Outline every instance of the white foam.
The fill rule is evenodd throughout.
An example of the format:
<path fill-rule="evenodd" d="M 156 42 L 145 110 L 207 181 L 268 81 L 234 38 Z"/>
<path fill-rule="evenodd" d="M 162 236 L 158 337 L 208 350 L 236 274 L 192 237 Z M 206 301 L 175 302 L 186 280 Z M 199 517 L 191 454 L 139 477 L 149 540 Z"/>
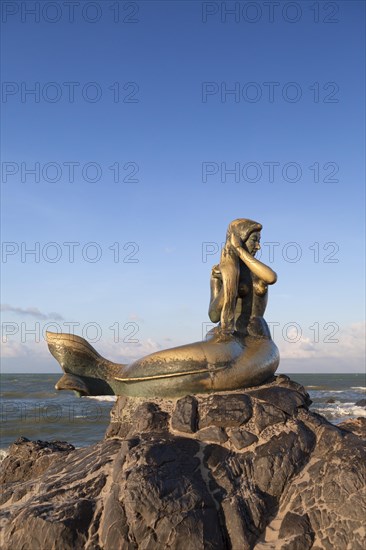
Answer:
<path fill-rule="evenodd" d="M 358 387 L 351 387 L 351 389 L 358 390 L 360 390 L 364 392 L 366 391 L 366 387 L 360 386 L 356 386 Z"/>
<path fill-rule="evenodd" d="M 87 396 L 88 399 L 92 399 L 100 401 L 114 402 L 117 400 L 117 396 Z"/>
<path fill-rule="evenodd" d="M 363 407 L 357 406 L 353 403 L 331 404 L 327 404 L 324 406 L 320 406 L 319 402 L 315 407 L 312 407 L 312 410 L 315 410 L 321 414 L 327 414 L 332 417 L 366 417 L 366 409 Z"/>
<path fill-rule="evenodd" d="M 8 454 L 8 451 L 3 449 L 0 449 L 0 462 L 1 462 L 5 459 Z"/>
<path fill-rule="evenodd" d="M 332 390 L 309 390 L 309 394 L 311 398 L 317 399 L 321 399 L 328 398 L 336 397 L 336 394 L 340 394 L 345 393 L 345 390 L 338 390 L 334 391 Z"/>

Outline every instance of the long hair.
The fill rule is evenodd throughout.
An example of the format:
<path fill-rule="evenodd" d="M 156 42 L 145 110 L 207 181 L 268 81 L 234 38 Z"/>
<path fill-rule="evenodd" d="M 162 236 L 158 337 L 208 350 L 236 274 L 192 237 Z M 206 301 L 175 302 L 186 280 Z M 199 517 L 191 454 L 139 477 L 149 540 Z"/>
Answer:
<path fill-rule="evenodd" d="M 226 235 L 226 241 L 229 242 L 232 234 L 237 235 L 238 237 L 239 232 L 245 231 L 244 232 L 246 236 L 244 240 L 247 240 L 252 233 L 258 231 L 258 232 L 262 230 L 262 225 L 259 223 L 249 219 L 238 218 L 231 222 L 228 227 Z"/>

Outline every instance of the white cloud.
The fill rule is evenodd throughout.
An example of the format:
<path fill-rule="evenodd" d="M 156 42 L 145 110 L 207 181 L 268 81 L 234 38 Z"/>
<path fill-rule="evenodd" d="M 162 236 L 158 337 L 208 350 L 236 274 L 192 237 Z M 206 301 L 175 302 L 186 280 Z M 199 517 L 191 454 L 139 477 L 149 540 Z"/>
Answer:
<path fill-rule="evenodd" d="M 355 323 L 351 325 L 337 330 L 332 327 L 324 332 L 320 331 L 318 343 L 315 337 L 302 336 L 297 340 L 299 333 L 295 327 L 290 328 L 286 335 L 286 341 L 282 334 L 280 339 L 276 338 L 276 333 L 274 338 L 280 350 L 281 358 L 288 359 L 325 358 L 362 359 L 365 354 L 365 323 Z"/>
<path fill-rule="evenodd" d="M 41 357 L 39 356 L 45 357 L 47 356 L 48 350 L 46 342 L 42 341 L 38 342 L 34 342 L 30 344 L 23 343 L 18 341 L 7 339 L 7 341 L 3 341 L 1 347 L 1 357 L 5 359 L 8 358 L 22 358 Z"/>
<path fill-rule="evenodd" d="M 55 312 L 51 312 L 47 314 L 42 312 L 36 307 L 23 308 L 9 305 L 10 304 L 0 304 L 0 310 L 4 312 L 9 312 L 14 313 L 25 316 L 31 316 L 35 318 L 44 320 L 48 319 L 57 320 L 63 320 L 63 317 L 59 313 Z"/>
<path fill-rule="evenodd" d="M 131 312 L 130 314 L 129 312 L 128 319 L 129 321 L 133 321 L 139 323 L 143 323 L 146 321 L 135 312 Z"/>
<path fill-rule="evenodd" d="M 29 351 L 27 346 L 18 342 L 14 341 L 9 341 L 7 342 L 3 342 L 1 346 L 1 358 L 23 358 L 29 356 Z"/>
<path fill-rule="evenodd" d="M 116 343 L 112 341 L 103 341 L 91 345 L 96 347 L 98 352 L 104 357 L 114 362 L 121 363 L 129 363 L 154 352 L 161 350 L 164 347 L 159 343 L 148 337 L 148 339 L 134 343 L 130 342 Z"/>

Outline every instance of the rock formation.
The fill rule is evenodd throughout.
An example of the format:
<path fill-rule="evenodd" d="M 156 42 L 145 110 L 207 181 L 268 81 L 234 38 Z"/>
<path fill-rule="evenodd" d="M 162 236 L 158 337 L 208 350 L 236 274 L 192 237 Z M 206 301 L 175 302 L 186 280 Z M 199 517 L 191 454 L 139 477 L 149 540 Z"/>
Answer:
<path fill-rule="evenodd" d="M 261 549 L 304 550 L 309 549 L 360 550 L 364 548 L 365 531 L 362 525 L 365 518 L 361 497 L 365 484 L 364 475 L 365 449 L 363 440 L 351 431 L 361 423 L 351 423 L 340 428 L 332 425 L 321 416 L 308 411 L 310 400 L 303 387 L 280 374 L 265 385 L 244 390 L 183 397 L 175 400 L 120 397 L 113 408 L 111 421 L 104 440 L 93 446 L 77 449 L 66 443 L 30 442 L 23 438 L 13 444 L 1 470 L 3 489 L 1 500 L 2 549 L 11 550 L 86 550 L 183 549 Z"/>

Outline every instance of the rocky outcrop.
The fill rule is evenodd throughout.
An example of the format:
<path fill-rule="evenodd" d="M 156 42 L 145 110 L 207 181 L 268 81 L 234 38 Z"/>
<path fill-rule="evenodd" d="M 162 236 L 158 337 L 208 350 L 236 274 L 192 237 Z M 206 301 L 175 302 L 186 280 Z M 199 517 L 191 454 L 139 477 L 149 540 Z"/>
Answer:
<path fill-rule="evenodd" d="M 362 440 L 350 430 L 332 426 L 323 417 L 308 411 L 310 400 L 303 387 L 280 375 L 263 386 L 239 391 L 190 396 L 175 400 L 120 397 L 115 405 L 105 439 L 96 445 L 78 450 L 59 442 L 51 444 L 18 440 L 2 464 L 3 495 L 1 502 L 2 528 L 2 547 L 9 550 L 28 549 L 62 550 L 81 549 L 97 550 L 140 549 L 274 549 L 299 550 L 324 548 L 362 550 L 364 539 L 361 492 L 365 485 L 363 465 L 365 450 Z"/>
<path fill-rule="evenodd" d="M 55 441 L 51 442 L 37 441 L 30 442 L 26 437 L 21 437 L 9 448 L 9 453 L 5 458 L 0 471 L 0 484 L 16 482 L 23 482 L 36 477 L 44 472 L 55 458 L 65 456 L 76 447 L 66 442 Z"/>
<path fill-rule="evenodd" d="M 359 417 L 357 418 L 349 419 L 342 422 L 342 423 L 338 424 L 338 428 L 343 430 L 348 431 L 366 440 L 366 417 Z"/>

